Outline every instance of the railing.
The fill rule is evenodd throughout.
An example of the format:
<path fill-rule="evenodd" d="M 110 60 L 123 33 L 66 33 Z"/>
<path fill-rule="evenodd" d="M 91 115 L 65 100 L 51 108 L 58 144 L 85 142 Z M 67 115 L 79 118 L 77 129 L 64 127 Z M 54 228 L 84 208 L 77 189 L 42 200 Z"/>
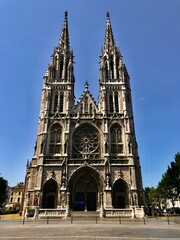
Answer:
<path fill-rule="evenodd" d="M 104 165 L 105 161 L 104 159 L 69 159 L 69 164 L 78 165 L 82 165 L 86 162 L 91 165 L 97 164 L 96 165 L 98 164 L 99 165 Z"/>
<path fill-rule="evenodd" d="M 108 217 L 131 217 L 132 219 L 134 212 L 133 214 L 133 209 L 105 209 L 105 216 Z"/>
<path fill-rule="evenodd" d="M 39 215 L 40 219 L 42 217 L 65 217 L 66 215 L 66 209 L 39 209 Z"/>

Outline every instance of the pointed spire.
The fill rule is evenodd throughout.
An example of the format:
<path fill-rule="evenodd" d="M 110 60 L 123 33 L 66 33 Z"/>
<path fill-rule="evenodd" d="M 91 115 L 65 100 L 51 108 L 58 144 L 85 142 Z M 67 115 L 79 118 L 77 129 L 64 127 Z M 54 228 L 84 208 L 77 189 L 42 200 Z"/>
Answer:
<path fill-rule="evenodd" d="M 113 51 L 113 50 L 115 46 L 115 44 L 113 34 L 111 25 L 110 16 L 109 12 L 107 12 L 106 17 L 106 29 L 105 34 L 104 49 L 105 51 L 109 52 Z"/>
<path fill-rule="evenodd" d="M 59 45 L 60 49 L 65 50 L 71 51 L 70 50 L 69 37 L 68 22 L 68 14 L 66 10 L 64 16 L 64 21 L 61 34 L 59 42 Z"/>

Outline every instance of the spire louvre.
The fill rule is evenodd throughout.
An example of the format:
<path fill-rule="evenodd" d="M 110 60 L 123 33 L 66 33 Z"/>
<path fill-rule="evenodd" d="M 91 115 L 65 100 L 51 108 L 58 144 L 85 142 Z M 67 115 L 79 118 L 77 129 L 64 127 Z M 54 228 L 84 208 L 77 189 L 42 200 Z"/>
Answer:
<path fill-rule="evenodd" d="M 60 49 L 70 51 L 69 35 L 68 24 L 68 13 L 66 10 L 64 16 L 64 21 L 61 34 L 59 42 L 59 45 Z"/>
<path fill-rule="evenodd" d="M 104 49 L 105 51 L 109 52 L 113 51 L 114 47 L 115 47 L 114 36 L 113 38 L 113 33 L 111 25 L 110 16 L 109 12 L 107 12 L 106 17 L 106 27 L 105 34 Z"/>

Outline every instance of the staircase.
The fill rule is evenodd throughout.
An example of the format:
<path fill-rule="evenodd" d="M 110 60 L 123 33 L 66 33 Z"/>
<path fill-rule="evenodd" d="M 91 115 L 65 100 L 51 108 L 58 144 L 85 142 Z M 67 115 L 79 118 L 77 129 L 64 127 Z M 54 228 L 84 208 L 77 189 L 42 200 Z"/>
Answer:
<path fill-rule="evenodd" d="M 72 211 L 71 214 L 71 221 L 76 221 L 74 222 L 81 221 L 91 221 L 96 222 L 98 221 L 100 217 L 99 216 L 99 212 L 93 211 L 89 211 L 85 212 L 83 211 Z"/>

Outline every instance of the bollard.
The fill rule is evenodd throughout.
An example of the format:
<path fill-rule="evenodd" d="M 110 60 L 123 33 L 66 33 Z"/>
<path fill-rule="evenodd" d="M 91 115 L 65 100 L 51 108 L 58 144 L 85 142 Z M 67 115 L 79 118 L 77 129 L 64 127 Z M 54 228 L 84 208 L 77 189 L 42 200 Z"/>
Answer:
<path fill-rule="evenodd" d="M 119 224 L 121 224 L 121 217 L 119 215 Z"/>
<path fill-rule="evenodd" d="M 23 226 L 25 223 L 25 217 L 23 217 Z"/>
<path fill-rule="evenodd" d="M 49 224 L 49 217 L 47 217 L 47 224 Z"/>
<path fill-rule="evenodd" d="M 169 214 L 167 214 L 167 219 L 168 225 L 170 225 L 169 216 Z"/>
<path fill-rule="evenodd" d="M 145 217 L 143 217 L 143 222 L 145 226 Z"/>
<path fill-rule="evenodd" d="M 71 224 L 73 224 L 73 216 L 71 216 Z"/>
<path fill-rule="evenodd" d="M 96 225 L 97 223 L 97 215 L 96 217 Z"/>

